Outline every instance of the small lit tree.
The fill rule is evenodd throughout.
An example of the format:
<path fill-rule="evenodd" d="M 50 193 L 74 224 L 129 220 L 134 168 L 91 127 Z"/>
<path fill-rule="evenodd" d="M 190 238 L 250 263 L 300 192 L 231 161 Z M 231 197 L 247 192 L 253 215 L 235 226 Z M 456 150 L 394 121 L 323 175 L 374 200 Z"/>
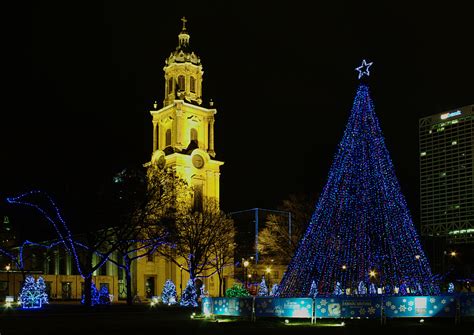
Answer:
<path fill-rule="evenodd" d="M 181 297 L 180 304 L 181 306 L 188 307 L 196 307 L 198 306 L 197 299 L 198 297 L 197 292 L 192 279 L 189 279 L 186 287 Z"/>
<path fill-rule="evenodd" d="M 28 309 L 31 308 L 41 308 L 42 306 L 43 297 L 42 293 L 37 284 L 33 276 L 27 275 L 19 296 L 19 301 L 21 302 L 22 308 Z"/>
<path fill-rule="evenodd" d="M 268 288 L 265 281 L 265 278 L 263 277 L 261 282 L 259 286 L 258 295 L 259 296 L 268 296 Z"/>
<path fill-rule="evenodd" d="M 37 280 L 36 285 L 39 292 L 40 297 L 42 306 L 43 305 L 46 304 L 48 304 L 48 295 L 46 291 L 46 285 L 43 277 L 40 276 Z"/>
<path fill-rule="evenodd" d="M 163 289 L 161 297 L 162 297 L 162 302 L 165 304 L 169 305 L 173 305 L 177 303 L 177 296 L 176 287 L 172 280 L 168 279 L 165 283 Z"/>
<path fill-rule="evenodd" d="M 278 284 L 273 284 L 270 294 L 270 296 L 275 296 L 277 292 L 278 288 Z"/>
<path fill-rule="evenodd" d="M 310 288 L 309 295 L 307 295 L 311 298 L 315 298 L 317 296 L 318 292 L 317 285 L 315 281 L 313 280 Z"/>

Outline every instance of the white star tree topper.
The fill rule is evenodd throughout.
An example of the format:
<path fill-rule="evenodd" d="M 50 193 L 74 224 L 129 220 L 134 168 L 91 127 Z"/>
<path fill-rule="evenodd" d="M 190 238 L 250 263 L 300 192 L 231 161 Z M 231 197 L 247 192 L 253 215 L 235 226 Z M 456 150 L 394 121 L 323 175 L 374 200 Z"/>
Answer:
<path fill-rule="evenodd" d="M 355 70 L 359 72 L 358 77 L 358 79 L 360 79 L 365 75 L 369 76 L 370 74 L 369 69 L 371 65 L 372 67 L 373 62 L 367 63 L 365 59 L 362 61 L 362 65 L 356 68 Z"/>

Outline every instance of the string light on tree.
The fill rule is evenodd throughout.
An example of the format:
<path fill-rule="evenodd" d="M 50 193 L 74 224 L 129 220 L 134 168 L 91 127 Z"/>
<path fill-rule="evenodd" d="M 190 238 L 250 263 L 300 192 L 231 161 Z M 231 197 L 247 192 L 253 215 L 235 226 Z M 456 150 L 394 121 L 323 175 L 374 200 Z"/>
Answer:
<path fill-rule="evenodd" d="M 394 289 L 404 283 L 410 288 L 429 286 L 433 279 L 430 267 L 421 245 L 404 197 L 401 191 L 373 104 L 367 83 L 359 83 L 352 108 L 342 139 L 339 145 L 329 172 L 327 181 L 316 204 L 314 213 L 282 280 L 277 295 L 281 297 L 307 296 L 313 281 L 317 283 L 320 294 L 340 294 L 341 290 L 348 293 L 360 285 L 366 288 L 373 282 L 385 288 L 387 294 L 392 294 Z M 369 69 L 373 63 L 363 60 L 362 65 L 357 68 L 359 79 L 370 74 Z"/>

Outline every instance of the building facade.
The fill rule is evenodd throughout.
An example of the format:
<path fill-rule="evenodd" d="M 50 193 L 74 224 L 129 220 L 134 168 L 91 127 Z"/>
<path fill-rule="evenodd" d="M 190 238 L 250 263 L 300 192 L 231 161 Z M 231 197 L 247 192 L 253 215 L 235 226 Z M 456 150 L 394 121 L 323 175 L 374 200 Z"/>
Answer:
<path fill-rule="evenodd" d="M 453 250 L 461 248 L 460 245 L 474 244 L 474 166 L 473 162 L 474 138 L 474 105 L 467 106 L 426 117 L 419 120 L 420 181 L 420 217 L 421 233 L 428 242 L 427 248 L 431 251 L 431 260 L 435 269 L 446 270 L 446 264 L 450 259 L 450 255 L 454 256 Z"/>

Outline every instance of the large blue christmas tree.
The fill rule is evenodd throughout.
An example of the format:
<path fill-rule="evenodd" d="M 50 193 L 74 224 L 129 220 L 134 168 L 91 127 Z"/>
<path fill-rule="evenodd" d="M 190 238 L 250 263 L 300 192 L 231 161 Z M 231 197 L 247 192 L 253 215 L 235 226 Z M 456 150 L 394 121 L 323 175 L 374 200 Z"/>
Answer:
<path fill-rule="evenodd" d="M 312 282 L 318 283 L 317 291 L 321 294 L 332 294 L 336 291 L 346 293 L 350 289 L 351 295 L 359 287 L 373 285 L 386 288 L 388 293 L 392 293 L 403 284 L 415 291 L 419 287 L 427 287 L 432 276 L 429 264 L 421 246 L 404 197 L 401 191 L 374 109 L 368 86 L 362 82 L 358 88 L 347 125 L 330 170 L 327 182 L 316 205 L 314 214 L 294 256 L 289 265 L 278 291 L 278 296 L 308 296 Z M 360 78 L 369 74 L 369 65 L 364 60 L 363 65 L 358 68 Z"/>

